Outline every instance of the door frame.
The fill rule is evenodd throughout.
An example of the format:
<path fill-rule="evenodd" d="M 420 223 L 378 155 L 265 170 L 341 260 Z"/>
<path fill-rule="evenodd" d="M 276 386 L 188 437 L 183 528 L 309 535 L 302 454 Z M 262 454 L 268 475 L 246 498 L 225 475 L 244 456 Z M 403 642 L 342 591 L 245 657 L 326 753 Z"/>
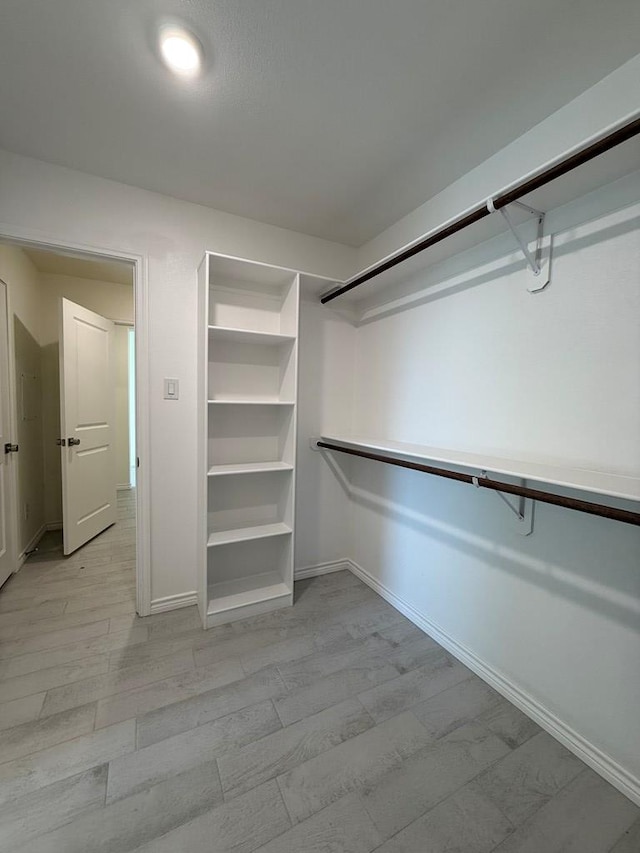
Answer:
<path fill-rule="evenodd" d="M 72 242 L 49 239 L 41 234 L 13 228 L 8 231 L 5 226 L 0 232 L 0 240 L 25 248 L 44 249 L 49 251 L 97 260 L 117 260 L 129 263 L 133 268 L 136 402 L 136 451 L 139 462 L 136 484 L 136 611 L 141 616 L 151 615 L 151 580 L 150 561 L 151 547 L 150 524 L 150 464 L 149 393 L 149 351 L 148 260 L 146 255 Z M 9 321 L 9 383 L 12 426 L 14 432 L 17 426 L 13 324 Z M 12 517 L 15 548 L 17 549 L 17 479 L 14 472 L 12 479 Z M 11 318 L 11 303 L 9 282 L 7 286 L 8 314 Z M 15 551 L 16 571 L 20 568 Z"/>
<path fill-rule="evenodd" d="M 17 435 L 17 402 L 15 384 L 15 365 L 14 332 L 13 324 L 8 320 L 11 316 L 11 300 L 9 284 L 4 278 L 0 278 L 0 283 L 5 286 L 6 304 L 6 319 L 0 313 L 0 323 L 7 323 L 6 333 L 8 362 L 7 366 L 8 374 L 9 409 L 9 440 L 15 442 Z M 7 522 L 10 529 L 10 545 L 12 550 L 9 555 L 11 561 L 15 567 L 13 572 L 17 571 L 24 561 L 19 552 L 19 544 L 18 484 L 17 467 L 14 463 L 8 466 L 8 489 L 10 496 L 10 503 L 7 514 Z"/>

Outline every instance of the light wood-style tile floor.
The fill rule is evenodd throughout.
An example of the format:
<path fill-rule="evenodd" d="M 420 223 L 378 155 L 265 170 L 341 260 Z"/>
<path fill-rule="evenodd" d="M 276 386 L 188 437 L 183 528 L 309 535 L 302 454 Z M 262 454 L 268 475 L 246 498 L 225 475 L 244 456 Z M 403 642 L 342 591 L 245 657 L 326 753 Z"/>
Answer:
<path fill-rule="evenodd" d="M 346 571 L 298 583 L 294 608 L 204 632 L 194 607 L 141 619 L 134 614 L 133 495 L 124 495 L 116 525 L 65 561 L 50 540 L 0 592 L 0 851 L 42 853 L 336 853 L 639 853 L 640 810 Z"/>

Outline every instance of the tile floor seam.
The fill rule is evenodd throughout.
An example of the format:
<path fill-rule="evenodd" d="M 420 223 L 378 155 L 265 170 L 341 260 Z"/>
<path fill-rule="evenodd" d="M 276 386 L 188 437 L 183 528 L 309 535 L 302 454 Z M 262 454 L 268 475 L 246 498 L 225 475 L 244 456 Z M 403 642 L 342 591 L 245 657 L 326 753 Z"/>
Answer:
<path fill-rule="evenodd" d="M 146 687 L 159 684 L 159 683 L 176 677 L 176 674 L 169 676 L 165 676 L 149 681 L 145 681 L 142 685 L 113 693 L 106 694 L 90 701 L 99 702 L 105 700 L 111 700 L 117 697 L 121 697 L 127 694 Z M 108 675 L 119 671 L 117 670 L 109 670 L 97 676 L 90 676 L 85 679 L 80 679 L 76 682 L 70 682 L 50 689 L 56 691 L 59 687 L 63 687 L 81 684 L 82 681 L 86 681 Z M 53 716 L 56 713 L 60 713 L 60 711 L 54 711 L 53 714 L 48 714 L 40 718 L 44 719 L 49 716 Z M 90 704 L 88 703 L 79 703 L 81 704 L 64 710 L 70 710 L 83 704 Z M 46 704 L 46 698 L 43 704 L 43 709 Z M 190 672 L 194 670 L 186 670 Z M 166 656 L 171 658 L 171 655 Z"/>
<path fill-rule="evenodd" d="M 112 652 L 102 652 L 100 653 L 93 653 L 81 658 L 75 658 L 60 664 L 55 664 L 52 666 L 66 666 L 79 665 L 93 658 L 105 656 L 109 658 Z M 0 690 L 4 681 L 9 681 L 14 678 L 19 678 L 39 672 L 51 668 L 45 664 L 43 667 L 29 671 L 20 675 L 12 676 L 5 678 L 0 677 Z M 21 657 L 25 657 L 31 654 L 38 654 L 38 652 L 31 652 L 24 655 L 16 656 L 5 660 L 17 660 Z M 63 686 L 76 682 L 66 682 L 59 686 Z M 55 651 L 63 647 L 55 647 Z M 39 690 L 34 690 L 35 693 L 42 692 Z"/>
<path fill-rule="evenodd" d="M 43 711 L 50 691 L 50 688 L 43 692 L 45 693 L 41 708 L 37 719 L 45 719 L 51 715 L 43 715 Z M 95 725 L 95 719 L 94 721 L 94 727 Z"/>
<path fill-rule="evenodd" d="M 30 651 L 26 651 L 0 658 L 0 661 L 5 661 L 15 660 L 30 655 L 35 655 L 41 653 L 54 652 L 62 651 L 68 647 L 77 645 L 83 640 L 73 640 L 54 646 L 46 647 L 42 649 L 34 649 Z M 85 638 L 87 642 L 107 638 L 110 632 L 106 632 Z M 48 633 L 57 633 L 55 632 L 45 632 L 41 637 L 46 637 Z M 110 620 L 103 620 L 108 622 Z M 142 642 L 148 642 L 145 640 Z"/>
<path fill-rule="evenodd" d="M 477 774 L 471 777 L 454 789 L 450 791 L 431 805 L 423 812 L 395 832 L 378 847 L 381 847 L 416 822 L 422 819 L 440 805 L 449 799 L 454 797 L 466 787 L 477 782 L 478 778 L 502 760 L 510 755 L 514 750 L 496 759 L 485 767 L 479 770 Z M 492 804 L 495 806 L 512 828 L 512 833 L 519 827 L 509 818 L 504 813 L 496 804 Z M 411 756 L 401 759 L 403 763 L 411 759 Z M 463 723 L 459 728 L 461 728 L 469 723 Z M 493 853 L 494 848 L 490 851 L 486 851 L 486 853 Z M 433 742 L 438 742 L 439 739 Z"/>
<path fill-rule="evenodd" d="M 505 814 L 503 809 L 495 802 L 494 805 L 514 828 L 514 832 L 525 826 L 545 807 L 550 803 L 566 788 L 590 769 L 587 765 L 574 776 L 558 788 L 542 802 L 524 819 L 519 823 L 515 823 Z M 506 839 L 504 839 L 486 853 L 494 853 L 503 844 Z M 487 772 L 492 768 L 487 766 L 486 770 Z M 494 762 L 493 766 L 499 762 Z M 511 754 L 516 751 L 514 749 Z"/>
<path fill-rule="evenodd" d="M 285 812 L 290 822 L 290 827 L 285 832 L 301 823 L 294 820 L 286 801 L 281 785 L 281 779 L 287 774 L 284 773 L 274 777 L 277 785 L 279 795 L 285 809 Z"/>
<path fill-rule="evenodd" d="M 497 765 L 502 761 L 514 754 L 517 750 L 532 738 L 529 738 L 521 744 L 516 747 L 512 747 L 498 736 L 492 732 L 478 720 L 478 717 L 474 717 L 470 722 L 473 724 L 478 725 L 486 729 L 489 734 L 492 734 L 504 743 L 508 747 L 510 751 L 504 755 L 497 758 L 481 770 L 478 774 L 458 788 L 454 793 L 458 792 L 468 784 L 477 784 L 480 777 L 488 773 Z M 491 802 L 509 824 L 513 827 L 513 832 L 517 829 L 519 825 L 513 822 L 513 820 L 506 814 L 501 806 L 491 800 Z M 469 720 L 457 726 L 441 738 L 436 739 L 436 742 L 448 736 L 457 730 L 469 724 Z M 574 777 L 566 783 L 568 784 L 578 777 Z M 547 803 L 542 803 L 539 808 L 541 808 Z M 493 849 L 492 851 L 487 851 L 487 853 L 493 853 Z M 531 737 L 535 737 L 534 733 Z M 503 843 L 502 840 L 499 844 Z M 549 800 L 545 801 L 549 803 Z"/>
<path fill-rule="evenodd" d="M 4 765 L 17 760 L 28 759 L 33 757 L 44 751 L 60 746 L 62 746 L 74 740 L 92 733 L 95 729 L 94 728 L 95 723 L 96 709 L 94 709 L 92 723 L 91 727 L 81 734 L 77 734 L 52 743 L 50 745 L 38 748 L 30 752 L 25 752 L 13 757 L 5 758 L 0 755 L 0 768 Z M 4 730 L 10 732 L 21 725 L 27 725 L 30 723 L 26 723 Z M 39 722 L 38 718 L 30 722 Z M 79 709 L 84 706 L 78 706 Z"/>
<path fill-rule="evenodd" d="M 270 698 L 274 707 L 275 711 L 283 729 L 290 725 L 285 722 L 282 715 L 278 709 L 277 703 L 273 701 L 276 698 L 281 698 L 285 697 L 289 695 L 291 691 L 285 688 L 285 691 L 279 693 L 277 697 L 271 697 Z M 277 664 L 275 668 L 279 677 L 286 688 L 286 684 L 279 668 Z"/>
<path fill-rule="evenodd" d="M 612 853 L 619 844 L 624 838 L 624 837 L 635 825 L 639 821 L 636 821 L 633 823 L 619 835 L 605 853 Z"/>

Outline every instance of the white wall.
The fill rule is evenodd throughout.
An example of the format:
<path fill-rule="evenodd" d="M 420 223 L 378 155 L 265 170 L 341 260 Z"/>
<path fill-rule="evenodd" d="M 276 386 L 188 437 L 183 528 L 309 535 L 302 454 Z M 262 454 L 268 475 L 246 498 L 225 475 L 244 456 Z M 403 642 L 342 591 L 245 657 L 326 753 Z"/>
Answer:
<path fill-rule="evenodd" d="M 512 244 L 497 240 L 468 254 L 466 275 L 456 258 L 457 276 L 448 277 L 454 262 L 423 274 L 424 290 L 407 310 L 393 312 L 358 328 L 354 431 L 373 436 L 534 459 L 640 476 L 640 172 L 617 185 L 548 215 L 549 228 L 556 233 L 551 285 L 536 296 L 525 291 L 530 275 L 516 255 L 501 271 L 486 272 Z M 640 795 L 640 530 L 627 525 L 537 503 L 533 535 L 524 538 L 514 532 L 508 511 L 495 494 L 358 459 L 353 464 L 353 535 L 349 554 L 374 579 L 404 603 L 434 633 L 445 638 L 521 695 L 577 744 L 583 743 L 626 791 Z M 632 195 L 637 203 L 611 214 L 616 198 L 623 204 Z"/>
<path fill-rule="evenodd" d="M 206 249 L 298 269 L 322 276 L 343 279 L 355 268 L 355 250 L 342 246 L 44 163 L 0 151 L 0 234 L 143 256 L 148 273 L 149 323 L 149 400 L 150 444 L 149 457 L 140 461 L 149 470 L 151 490 L 151 556 L 153 600 L 196 590 L 196 422 L 196 353 L 197 319 L 196 269 Z M 163 401 L 163 377 L 180 378 L 180 401 Z"/>
<path fill-rule="evenodd" d="M 40 344 L 41 342 L 40 295 L 38 271 L 25 253 L 20 248 L 0 243 L 0 276 L 7 284 L 10 303 L 9 308 L 10 312 L 18 317 L 29 332 Z"/>
<path fill-rule="evenodd" d="M 343 471 L 348 469 L 348 460 L 336 460 L 334 468 L 330 468 L 317 451 L 311 451 L 309 437 L 332 431 L 343 432 L 350 429 L 353 415 L 356 329 L 333 310 L 325 308 L 317 302 L 303 299 L 300 305 L 300 339 L 299 362 L 296 525 L 296 543 L 295 566 L 297 570 L 345 559 L 350 553 L 350 517 L 349 482 Z"/>
<path fill-rule="evenodd" d="M 16 399 L 17 434 L 12 439 L 20 447 L 16 458 L 18 473 L 18 491 L 16 504 L 19 530 L 18 549 L 19 556 L 34 547 L 42 533 L 46 519 L 44 509 L 43 415 L 42 394 L 42 348 L 16 315 L 9 320 L 13 325 L 14 355 L 14 383 Z"/>
<path fill-rule="evenodd" d="M 134 307 L 133 286 L 107 281 L 101 281 L 60 274 L 41 273 L 41 330 L 43 344 L 57 342 L 59 334 L 59 298 L 63 297 L 75 302 L 109 319 L 132 323 L 134 322 Z"/>

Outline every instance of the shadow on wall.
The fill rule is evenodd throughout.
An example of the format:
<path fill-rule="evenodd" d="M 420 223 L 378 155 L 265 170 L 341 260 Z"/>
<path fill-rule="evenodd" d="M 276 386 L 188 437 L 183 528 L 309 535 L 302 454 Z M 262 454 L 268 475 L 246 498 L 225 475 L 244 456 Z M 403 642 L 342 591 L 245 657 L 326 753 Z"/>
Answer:
<path fill-rule="evenodd" d="M 432 544 L 447 547 L 449 556 L 456 553 L 542 588 L 554 595 L 561 596 L 637 631 L 640 627 L 640 576 L 629 568 L 640 565 L 640 532 L 633 526 L 537 503 L 533 534 L 525 538 L 512 531 L 506 509 L 494 495 L 477 491 L 464 484 L 431 478 L 423 473 L 399 470 L 375 462 L 356 460 L 351 494 L 355 505 L 375 514 L 379 523 L 367 527 L 378 531 L 374 547 L 383 573 L 379 580 L 394 588 L 393 577 L 399 562 L 410 560 L 428 570 L 424 560 Z M 453 575 L 461 565 L 454 557 L 447 568 Z M 419 538 L 409 535 L 413 531 Z"/>
<path fill-rule="evenodd" d="M 19 547 L 21 552 L 33 546 L 41 532 L 45 522 L 43 448 L 42 358 L 40 346 L 17 316 L 14 315 L 15 384 L 17 397 L 17 440 L 20 450 L 17 457 L 18 471 Z"/>
<path fill-rule="evenodd" d="M 339 359 L 352 327 L 335 313 L 314 302 L 302 300 L 300 306 L 297 469 L 296 526 L 296 567 L 303 567 L 346 557 L 348 533 L 348 489 L 340 478 L 336 479 L 328 469 L 322 454 L 312 450 L 309 445 L 310 437 L 319 434 L 333 424 L 344 429 L 351 424 L 352 391 L 347 376 L 351 354 L 346 365 Z"/>
<path fill-rule="evenodd" d="M 396 286 L 393 293 L 396 298 L 416 296 L 405 304 L 397 306 L 392 303 L 386 310 L 383 305 L 370 317 L 364 317 L 358 325 L 365 325 L 440 300 L 495 281 L 499 278 L 514 274 L 526 268 L 524 257 L 513 252 L 513 240 L 510 235 L 502 235 L 413 275 L 407 281 Z M 555 233 L 552 262 L 562 257 L 636 231 L 640 228 L 640 216 L 633 216 L 586 234 L 581 234 L 582 229 L 577 225 L 572 228 L 565 228 L 561 234 Z"/>
<path fill-rule="evenodd" d="M 59 346 L 57 341 L 42 347 L 43 405 L 44 472 L 45 478 L 45 515 L 48 523 L 57 524 L 62 522 L 62 483 L 60 450 L 56 443 L 60 435 L 60 390 L 59 367 Z"/>
<path fill-rule="evenodd" d="M 477 278 L 477 271 L 469 270 L 452 299 L 441 299 L 450 290 L 430 294 L 434 271 L 425 271 L 422 290 L 404 313 L 398 310 L 358 328 L 361 362 L 358 378 L 357 432 L 404 441 L 603 471 L 630 476 L 640 474 L 640 451 L 636 437 L 640 416 L 640 393 L 633 367 L 638 364 L 638 265 L 637 240 L 640 205 L 608 215 L 607 219 L 568 229 L 556 238 L 551 286 L 538 296 L 527 293 L 528 272 L 509 266 Z"/>

